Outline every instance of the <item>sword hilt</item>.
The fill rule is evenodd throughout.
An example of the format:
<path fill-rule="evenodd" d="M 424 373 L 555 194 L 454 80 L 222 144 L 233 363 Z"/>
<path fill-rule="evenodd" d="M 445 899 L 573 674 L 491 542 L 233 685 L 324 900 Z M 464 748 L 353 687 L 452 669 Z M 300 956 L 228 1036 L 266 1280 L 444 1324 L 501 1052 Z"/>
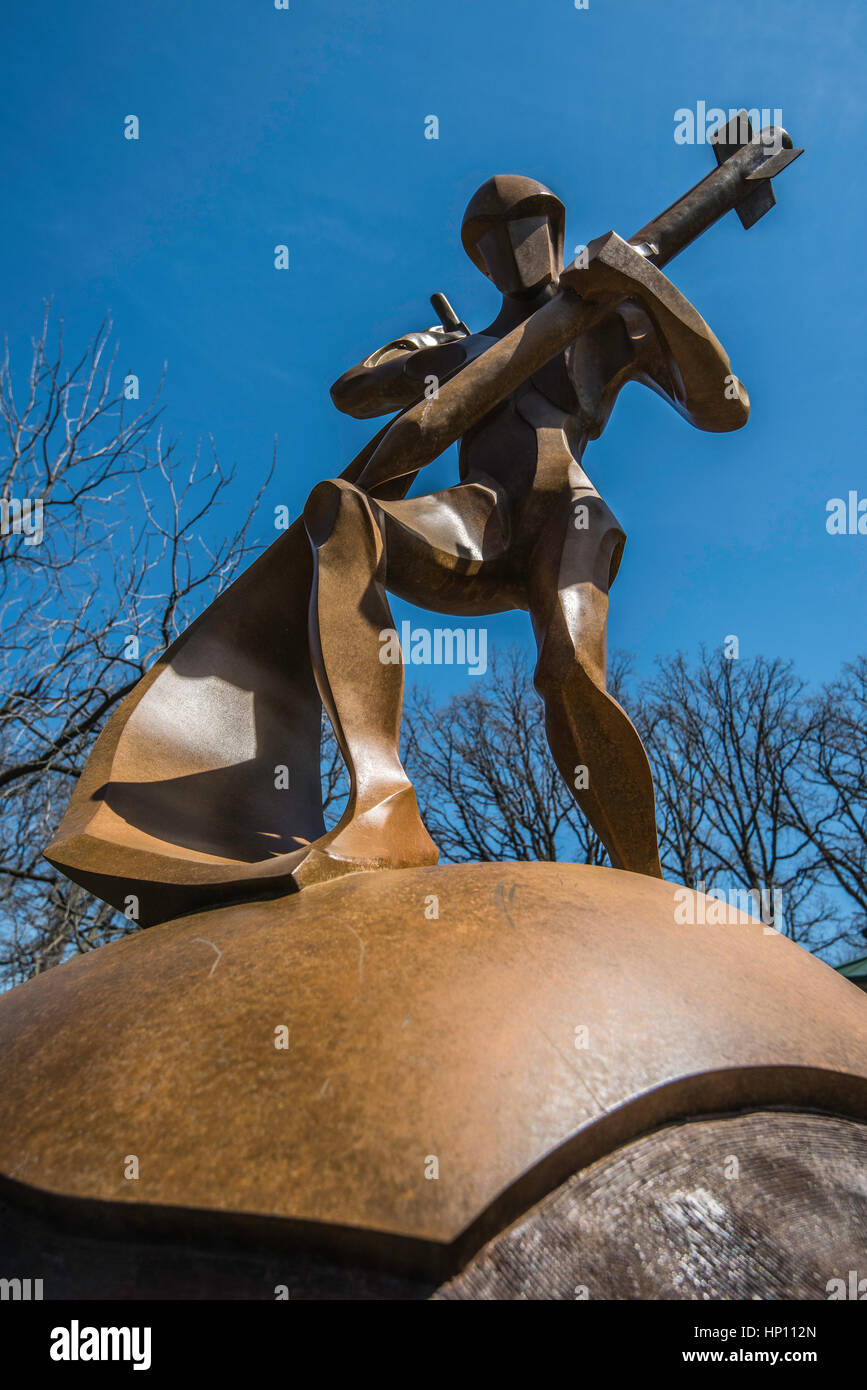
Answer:
<path fill-rule="evenodd" d="M 449 332 L 460 332 L 469 336 L 469 329 L 457 316 L 446 296 L 440 292 L 436 292 L 430 296 L 430 302 L 442 325 Z"/>
<path fill-rule="evenodd" d="M 803 153 L 803 149 L 794 149 L 791 137 L 781 127 L 769 126 L 754 136 L 747 112 L 741 111 L 709 136 L 717 159 L 717 168 L 628 240 L 660 269 L 728 211 L 736 210 L 744 228 L 749 228 L 774 206 L 776 200 L 770 179 Z"/>

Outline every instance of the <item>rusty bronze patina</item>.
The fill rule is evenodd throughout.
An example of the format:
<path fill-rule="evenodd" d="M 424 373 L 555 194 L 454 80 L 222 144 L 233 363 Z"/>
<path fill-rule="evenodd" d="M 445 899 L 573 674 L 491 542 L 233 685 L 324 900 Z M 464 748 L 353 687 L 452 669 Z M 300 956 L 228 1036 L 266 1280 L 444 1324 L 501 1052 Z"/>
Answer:
<path fill-rule="evenodd" d="M 651 777 L 644 749 L 627 715 L 607 693 L 605 642 L 609 590 L 623 553 L 624 531 L 582 467 L 585 445 L 601 433 L 622 385 L 631 380 L 650 386 L 699 429 L 727 432 L 747 422 L 749 401 L 714 333 L 660 269 L 716 219 L 733 208 L 747 227 L 773 205 L 770 177 L 798 154 L 780 128 L 753 133 L 736 121 L 716 137 L 717 169 L 627 242 L 610 231 L 561 271 L 564 213 L 560 199 L 536 180 L 510 175 L 490 179 L 471 199 L 461 230 L 466 251 L 503 294 L 502 310 L 484 331 L 470 334 L 443 296 L 434 296 L 441 325 L 393 341 L 342 376 L 331 391 L 338 408 L 362 417 L 400 411 L 337 479 L 317 484 L 300 519 L 179 638 L 116 711 L 95 746 L 47 857 L 66 874 L 147 925 L 222 902 L 274 896 L 351 871 L 430 864 L 438 858 L 398 755 L 403 667 L 381 663 L 379 633 L 392 627 L 387 590 L 437 612 L 474 616 L 519 607 L 529 611 L 539 652 L 536 673 L 553 758 L 617 867 L 660 876 Z M 323 702 L 339 740 L 352 784 L 345 815 L 329 834 L 323 823 L 318 751 Z M 416 473 L 459 439 L 461 483 L 430 496 L 405 498 Z M 289 786 L 275 785 L 278 767 L 287 769 Z"/>
<path fill-rule="evenodd" d="M 860 991 L 798 946 L 730 907 L 714 926 L 721 904 L 646 876 L 587 865 L 465 865 L 343 877 L 276 901 L 221 907 L 142 932 L 61 965 L 0 998 L 0 1198 L 99 1230 L 159 1234 L 178 1243 L 222 1235 L 250 1245 L 268 1240 L 315 1257 L 439 1279 L 449 1277 L 492 1237 L 580 1170 L 663 1124 L 731 1112 L 806 1109 L 854 1119 L 867 1116 L 867 1010 Z M 815 1249 L 835 1249 L 847 1231 L 830 1229 L 830 1207 Z M 720 1186 L 700 1165 L 684 1173 L 684 1184 Z M 779 1184 L 765 1177 L 769 1198 L 780 1196 Z M 439 916 L 425 915 L 433 892 Z"/>

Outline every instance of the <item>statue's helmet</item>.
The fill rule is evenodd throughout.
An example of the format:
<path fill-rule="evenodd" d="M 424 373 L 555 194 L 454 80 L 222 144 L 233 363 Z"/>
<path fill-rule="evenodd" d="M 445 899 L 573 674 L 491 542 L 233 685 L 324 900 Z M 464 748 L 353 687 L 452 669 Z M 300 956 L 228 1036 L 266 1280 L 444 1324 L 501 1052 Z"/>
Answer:
<path fill-rule="evenodd" d="M 557 280 L 562 265 L 565 213 L 564 205 L 551 190 L 537 180 L 518 175 L 497 175 L 485 182 L 471 198 L 464 215 L 461 232 L 464 248 L 477 267 L 505 294 L 518 295 L 532 293 Z"/>

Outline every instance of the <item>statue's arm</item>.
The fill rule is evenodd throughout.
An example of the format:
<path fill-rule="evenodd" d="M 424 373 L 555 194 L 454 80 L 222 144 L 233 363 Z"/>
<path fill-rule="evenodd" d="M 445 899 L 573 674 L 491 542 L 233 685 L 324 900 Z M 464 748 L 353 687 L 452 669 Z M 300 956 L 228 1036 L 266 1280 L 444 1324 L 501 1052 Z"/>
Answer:
<path fill-rule="evenodd" d="M 727 352 L 696 309 L 657 268 L 626 242 L 611 234 L 593 245 L 601 247 L 586 268 L 572 265 L 560 278 L 587 301 L 608 304 L 623 318 L 634 354 L 626 375 L 656 390 L 696 427 L 708 431 L 730 431 L 745 425 L 749 415 L 749 399 L 745 388 L 733 373 Z"/>
<path fill-rule="evenodd" d="M 339 410 L 356 418 L 371 418 L 403 409 L 419 400 L 424 394 L 426 379 L 431 376 L 439 378 L 449 373 L 462 363 L 465 355 L 460 347 L 461 334 L 434 328 L 418 333 L 410 333 L 387 344 L 342 375 L 331 387 L 331 398 Z"/>
<path fill-rule="evenodd" d="M 705 431 L 724 432 L 740 428 L 748 421 L 750 406 L 747 390 L 733 371 L 726 351 L 706 323 L 703 331 L 697 332 L 676 314 L 633 301 L 621 311 L 635 355 L 630 377 L 648 386 L 670 403 L 694 426 Z"/>

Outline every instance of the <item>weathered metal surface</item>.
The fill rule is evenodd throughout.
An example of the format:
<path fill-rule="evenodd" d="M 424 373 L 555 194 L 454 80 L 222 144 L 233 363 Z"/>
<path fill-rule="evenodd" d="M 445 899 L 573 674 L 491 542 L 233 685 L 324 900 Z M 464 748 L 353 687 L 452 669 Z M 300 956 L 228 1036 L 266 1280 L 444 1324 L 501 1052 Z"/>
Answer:
<path fill-rule="evenodd" d="M 0 1269 L 41 1271 L 44 1299 L 325 1300 L 445 1300 L 706 1299 L 819 1299 L 851 1295 L 851 1272 L 867 1268 L 867 1124 L 825 1115 L 764 1111 L 677 1123 L 630 1142 L 570 1178 L 477 1253 L 467 1266 L 438 1290 L 436 1278 L 401 1275 L 373 1267 L 313 1257 L 273 1242 L 191 1239 L 178 1233 L 156 1241 L 148 1230 L 126 1231 L 120 1240 L 89 1220 L 90 1212 L 74 1201 L 43 1203 L 40 1211 L 0 1188 Z"/>
<path fill-rule="evenodd" d="M 442 1278 L 569 1175 L 647 1130 L 677 1118 L 760 1106 L 809 1107 L 855 1117 L 867 1115 L 867 1010 L 863 997 L 827 966 L 751 919 L 727 926 L 677 925 L 675 885 L 599 867 L 546 864 L 456 866 L 345 877 L 278 901 L 226 907 L 155 928 L 63 965 L 0 998 L 0 1174 L 21 1201 L 52 1193 L 84 1205 L 101 1228 L 122 1217 L 146 1234 L 192 1240 L 201 1233 L 273 1239 L 314 1253 Z M 123 1176 L 135 1156 L 139 1178 Z M 286 1027 L 289 1047 L 275 1047 Z"/>

